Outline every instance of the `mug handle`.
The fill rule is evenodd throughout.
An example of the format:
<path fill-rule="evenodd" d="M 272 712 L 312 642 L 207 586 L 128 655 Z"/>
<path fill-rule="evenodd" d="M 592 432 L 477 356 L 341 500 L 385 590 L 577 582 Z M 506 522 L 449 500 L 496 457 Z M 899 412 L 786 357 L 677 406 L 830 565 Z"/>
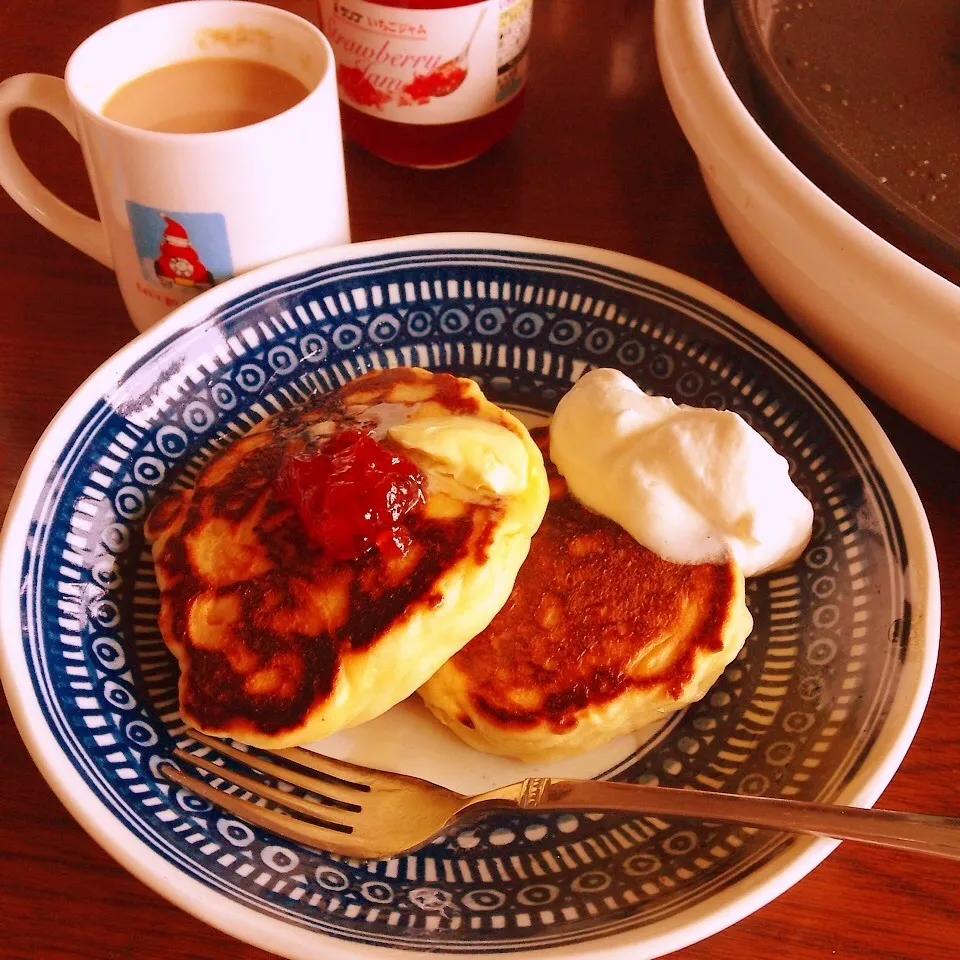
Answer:
<path fill-rule="evenodd" d="M 78 139 L 77 125 L 63 79 L 42 74 L 20 74 L 0 83 L 0 186 L 31 216 L 44 227 L 107 267 L 113 266 L 105 230 L 102 223 L 81 213 L 58 198 L 38 181 L 23 162 L 13 143 L 10 128 L 10 115 L 18 108 L 35 108 L 50 114 L 64 126 L 74 139 Z"/>

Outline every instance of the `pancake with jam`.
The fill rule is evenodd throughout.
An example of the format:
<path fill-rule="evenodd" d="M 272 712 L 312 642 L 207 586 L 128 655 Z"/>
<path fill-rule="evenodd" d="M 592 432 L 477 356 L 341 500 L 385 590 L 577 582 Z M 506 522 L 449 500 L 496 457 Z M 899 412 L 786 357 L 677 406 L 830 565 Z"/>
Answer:
<path fill-rule="evenodd" d="M 368 373 L 338 390 L 271 417 L 222 450 L 201 470 L 192 489 L 175 491 L 156 504 L 147 521 L 161 596 L 160 629 L 181 667 L 180 702 L 183 720 L 211 734 L 273 748 L 305 743 L 376 716 L 414 692 L 445 661 L 487 625 L 507 599 L 548 501 L 548 488 L 541 453 L 520 421 L 488 401 L 473 381 L 410 367 Z"/>
<path fill-rule="evenodd" d="M 704 564 L 678 564 L 665 560 L 643 547 L 618 524 L 588 510 L 573 498 L 549 457 L 549 429 L 540 427 L 531 433 L 545 455 L 551 500 L 508 601 L 486 629 L 449 660 L 419 691 L 428 708 L 465 742 L 481 750 L 526 760 L 550 760 L 585 751 L 653 722 L 702 697 L 741 648 L 753 625 L 744 600 L 744 577 L 734 560 Z"/>

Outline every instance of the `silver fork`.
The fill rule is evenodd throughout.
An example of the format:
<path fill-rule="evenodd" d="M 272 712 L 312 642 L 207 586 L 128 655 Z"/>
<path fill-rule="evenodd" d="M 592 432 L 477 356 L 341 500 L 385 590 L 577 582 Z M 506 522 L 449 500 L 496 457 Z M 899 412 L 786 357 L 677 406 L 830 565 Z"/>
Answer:
<path fill-rule="evenodd" d="M 191 729 L 185 734 L 228 759 L 307 792 L 307 797 L 288 792 L 179 747 L 174 752 L 177 758 L 222 780 L 226 786 L 237 786 L 283 809 L 259 805 L 165 764 L 165 777 L 235 815 L 287 839 L 344 856 L 367 860 L 389 858 L 417 849 L 458 823 L 488 812 L 517 810 L 612 811 L 698 819 L 855 841 L 960 860 L 960 819 L 900 812 L 605 781 L 533 778 L 470 797 L 417 778 L 373 769 L 324 757 L 299 748 L 250 753 Z"/>

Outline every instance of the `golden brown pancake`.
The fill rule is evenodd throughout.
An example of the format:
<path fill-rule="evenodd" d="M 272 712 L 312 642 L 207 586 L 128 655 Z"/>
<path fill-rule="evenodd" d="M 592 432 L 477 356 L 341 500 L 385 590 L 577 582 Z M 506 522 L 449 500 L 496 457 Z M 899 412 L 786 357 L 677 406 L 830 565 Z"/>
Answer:
<path fill-rule="evenodd" d="M 413 692 L 450 656 L 486 626 L 506 600 L 547 502 L 547 484 L 541 456 L 522 423 L 488 401 L 473 381 L 408 368 L 369 373 L 338 390 L 266 420 L 225 449 L 202 469 L 192 490 L 175 492 L 156 505 L 147 522 L 161 595 L 160 626 L 164 639 L 180 663 L 180 711 L 187 722 L 209 733 L 273 748 L 307 742 L 378 715 Z M 426 474 L 425 503 L 404 518 L 410 545 L 405 555 L 372 549 L 351 560 L 334 559 L 309 536 L 297 511 L 278 491 L 277 476 L 287 459 L 321 448 L 334 431 L 373 424 L 383 445 L 395 447 L 388 425 L 449 423 L 452 416 L 469 441 L 483 427 L 498 440 L 502 428 L 520 461 L 522 488 L 500 495 L 465 474 L 451 477 L 452 464 L 415 448 L 402 450 Z M 471 442 L 460 442 L 453 454 L 472 450 Z"/>
<path fill-rule="evenodd" d="M 741 647 L 753 624 L 744 602 L 744 577 L 735 562 L 677 565 L 647 550 L 616 523 L 588 510 L 573 498 L 549 457 L 549 430 L 541 427 L 531 432 L 544 454 L 550 486 L 550 503 L 508 601 L 487 628 L 448 661 L 419 691 L 430 710 L 468 744 L 486 751 L 527 760 L 553 759 L 596 747 L 616 736 L 636 730 L 702 697 Z"/>

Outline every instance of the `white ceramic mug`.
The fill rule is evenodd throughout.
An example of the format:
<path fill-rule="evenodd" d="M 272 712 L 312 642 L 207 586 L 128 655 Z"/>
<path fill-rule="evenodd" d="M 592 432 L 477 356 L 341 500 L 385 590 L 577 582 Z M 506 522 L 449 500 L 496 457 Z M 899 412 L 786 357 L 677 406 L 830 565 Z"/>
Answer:
<path fill-rule="evenodd" d="M 334 58 L 328 41 L 313 24 L 286 11 L 240 0 L 190 0 L 145 10 L 115 21 L 86 39 L 69 58 L 64 80 L 40 74 L 22 74 L 0 84 L 0 185 L 39 223 L 114 271 L 133 323 L 142 331 L 202 289 L 261 264 L 314 247 L 350 242 L 350 234 Z M 305 85 L 310 93 L 292 108 L 254 125 L 212 133 L 166 134 L 137 129 L 106 118 L 101 112 L 114 91 L 140 75 L 178 61 L 221 56 L 261 61 L 288 71 Z M 9 115 L 19 107 L 35 107 L 54 115 L 80 143 L 101 219 L 94 221 L 57 199 L 29 172 L 14 148 L 10 134 Z"/>

